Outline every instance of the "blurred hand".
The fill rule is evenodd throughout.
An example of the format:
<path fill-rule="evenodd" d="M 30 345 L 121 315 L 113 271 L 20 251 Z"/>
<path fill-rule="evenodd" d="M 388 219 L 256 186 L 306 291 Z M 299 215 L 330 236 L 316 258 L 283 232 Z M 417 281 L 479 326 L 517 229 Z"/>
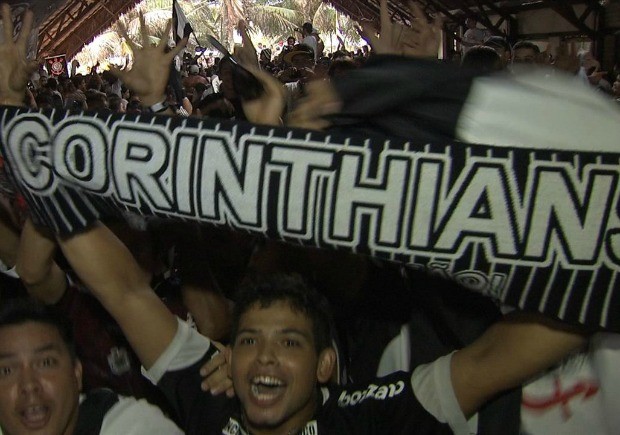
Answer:
<path fill-rule="evenodd" d="M 261 70 L 257 66 L 246 67 L 262 84 L 264 91 L 261 96 L 255 99 L 242 101 L 243 110 L 248 121 L 256 124 L 275 125 L 281 125 L 281 118 L 285 105 L 285 92 L 281 83 L 270 74 Z"/>
<path fill-rule="evenodd" d="M 242 47 L 236 47 L 234 55 L 242 66 L 248 69 L 253 68 L 251 67 L 259 68 L 258 55 L 249 35 L 247 26 L 244 20 L 239 20 L 237 28 L 242 38 Z"/>
<path fill-rule="evenodd" d="M 27 61 L 27 48 L 29 36 L 32 30 L 33 14 L 31 10 L 27 10 L 24 15 L 23 26 L 16 41 L 13 40 L 13 34 L 14 30 L 10 6 L 4 2 L 1 7 L 3 26 L 3 41 L 0 45 L 0 85 L 0 104 L 7 105 L 23 106 L 27 84 L 31 74 L 37 69 L 37 61 Z"/>
<path fill-rule="evenodd" d="M 287 126 L 301 128 L 317 130 L 322 130 L 330 126 L 330 122 L 324 118 L 327 115 L 338 113 L 342 105 L 337 93 L 333 86 L 327 81 L 318 80 L 310 82 L 306 85 L 306 94 L 295 108 L 290 114 L 287 120 Z"/>
<path fill-rule="evenodd" d="M 122 70 L 116 67 L 111 68 L 111 72 L 125 83 L 127 87 L 138 95 L 143 105 L 151 106 L 166 99 L 166 88 L 170 72 L 170 65 L 175 56 L 186 46 L 187 39 L 182 40 L 170 51 L 166 53 L 167 43 L 167 38 L 162 38 L 158 45 L 154 46 L 149 42 L 149 30 L 146 25 L 144 15 L 140 13 L 140 30 L 142 41 L 141 47 L 130 39 L 125 28 L 119 23 L 122 36 L 126 39 L 134 54 L 134 61 L 131 70 Z M 168 21 L 164 35 L 169 35 L 171 28 L 171 21 Z"/>
<path fill-rule="evenodd" d="M 402 24 L 393 22 L 389 14 L 387 0 L 380 0 L 380 23 L 381 27 L 380 33 L 372 23 L 364 23 L 358 30 L 363 38 L 369 43 L 374 51 L 379 54 L 391 54 L 409 57 L 436 58 L 439 50 L 443 20 L 437 16 L 430 24 L 427 20 L 426 15 L 418 4 L 411 0 L 407 3 L 412 17 L 410 27 Z"/>

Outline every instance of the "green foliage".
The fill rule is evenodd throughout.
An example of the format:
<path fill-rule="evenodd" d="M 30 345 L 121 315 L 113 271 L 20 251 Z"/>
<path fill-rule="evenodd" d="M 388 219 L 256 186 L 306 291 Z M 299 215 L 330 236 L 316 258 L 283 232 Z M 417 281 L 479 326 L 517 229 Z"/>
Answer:
<path fill-rule="evenodd" d="M 291 35 L 300 36 L 293 31 L 307 21 L 312 22 L 319 32 L 326 45 L 336 40 L 336 35 L 342 35 L 349 48 L 360 41 L 352 21 L 329 5 L 318 0 L 178 0 L 195 32 L 197 40 L 202 44 L 206 43 L 205 34 L 213 35 L 226 45 L 230 45 L 237 22 L 242 18 L 248 22 L 251 36 L 269 44 L 284 40 Z M 139 43 L 139 12 L 143 11 L 146 22 L 154 36 L 154 42 L 167 35 L 163 35 L 167 20 L 171 19 L 172 0 L 143 0 L 135 9 L 120 17 L 119 21 L 124 24 L 131 39 Z M 108 35 L 104 44 L 99 44 L 100 53 L 92 53 L 87 57 L 101 60 L 109 57 L 120 50 L 120 32 L 116 23 L 105 34 L 112 31 L 118 36 Z M 194 37 L 190 37 L 189 46 L 190 50 L 198 44 Z"/>

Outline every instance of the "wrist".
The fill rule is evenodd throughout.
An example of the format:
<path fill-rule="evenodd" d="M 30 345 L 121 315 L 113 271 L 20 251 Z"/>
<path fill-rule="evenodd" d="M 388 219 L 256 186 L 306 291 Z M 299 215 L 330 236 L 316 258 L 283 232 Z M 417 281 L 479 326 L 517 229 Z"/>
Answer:
<path fill-rule="evenodd" d="M 150 106 L 148 108 L 151 113 L 157 114 L 161 114 L 167 112 L 170 108 L 169 104 L 165 101 L 163 101 Z"/>
<path fill-rule="evenodd" d="M 0 105 L 7 106 L 25 106 L 25 95 L 23 94 L 19 94 L 17 95 L 8 95 L 3 98 L 0 98 Z"/>
<path fill-rule="evenodd" d="M 140 99 L 141 102 L 144 107 L 148 107 L 161 103 L 165 102 L 167 100 L 167 96 L 163 95 L 150 95 L 148 96 L 141 96 Z"/>

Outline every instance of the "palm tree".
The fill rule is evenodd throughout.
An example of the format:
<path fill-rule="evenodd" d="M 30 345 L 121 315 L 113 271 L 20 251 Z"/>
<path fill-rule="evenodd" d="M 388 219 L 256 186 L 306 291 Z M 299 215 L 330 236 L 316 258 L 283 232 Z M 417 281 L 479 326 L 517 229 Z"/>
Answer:
<path fill-rule="evenodd" d="M 178 0 L 194 30 L 196 39 L 190 38 L 189 47 L 191 51 L 195 46 L 206 42 L 205 34 L 213 35 L 229 48 L 233 41 L 234 30 L 240 18 L 244 18 L 248 21 L 251 34 L 265 38 L 270 45 L 294 34 L 294 29 L 301 26 L 302 22 L 311 21 L 321 32 L 321 36 L 327 45 L 338 35 L 344 36 L 346 41 L 359 41 L 359 37 L 355 34 L 351 20 L 320 0 L 194 0 L 190 1 Z M 138 12 L 142 11 L 153 36 L 152 41 L 157 42 L 163 37 L 170 37 L 163 34 L 167 20 L 171 18 L 173 0 L 143 0 L 135 9 L 118 18 L 128 31 L 130 38 L 140 44 Z M 89 56 L 82 53 L 75 57 L 83 64 L 95 64 L 94 59 L 102 60 L 118 54 L 122 45 L 118 24 L 116 22 L 110 30 L 101 35 L 89 49 Z"/>

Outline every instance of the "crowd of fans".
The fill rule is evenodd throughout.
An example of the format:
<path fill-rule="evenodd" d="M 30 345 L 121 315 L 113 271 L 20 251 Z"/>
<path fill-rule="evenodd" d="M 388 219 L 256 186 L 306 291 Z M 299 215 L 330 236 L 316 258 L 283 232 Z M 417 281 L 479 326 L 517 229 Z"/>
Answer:
<path fill-rule="evenodd" d="M 222 229 L 183 223 L 129 217 L 124 221 L 108 221 L 99 228 L 109 228 L 128 246 L 141 271 L 169 309 L 205 336 L 228 345 L 235 322 L 232 313 L 236 288 L 251 276 L 274 273 L 299 273 L 325 296 L 337 310 L 332 338 L 336 344 L 338 367 L 330 379 L 340 383 L 370 383 L 376 377 L 385 347 L 412 318 L 412 310 L 423 304 L 430 312 L 457 312 L 465 306 L 478 309 L 475 331 L 485 330 L 503 316 L 495 302 L 462 290 L 452 283 L 353 254 L 296 247 Z M 106 386 L 125 396 L 144 397 L 161 408 L 188 432 L 187 422 L 175 402 L 171 404 L 139 374 L 146 354 L 141 349 L 131 350 L 135 340 L 113 311 L 111 317 L 91 291 L 101 299 L 96 280 L 72 271 L 70 265 L 87 270 L 68 242 L 63 248 L 66 258 L 56 252 L 56 237 L 33 224 L 19 199 L 4 193 L 0 223 L 0 259 L 12 277 L 2 277 L 1 301 L 23 298 L 26 293 L 47 304 L 56 306 L 73 324 L 77 341 L 77 352 L 84 368 L 84 391 Z M 201 67 L 196 59 L 177 70 L 171 61 L 165 104 L 160 107 L 163 114 L 256 122 L 258 117 L 244 103 L 240 74 L 247 73 L 257 76 L 266 94 L 274 83 L 279 83 L 280 114 L 268 120 L 276 124 L 280 116 L 293 127 L 312 127 L 314 120 L 303 120 L 298 113 L 310 83 L 344 77 L 372 60 L 376 38 L 357 52 L 348 51 L 343 42 L 334 53 L 325 53 L 320 37 L 310 22 L 299 28 L 300 38 L 291 35 L 276 58 L 267 47 L 257 53 L 243 28 L 244 43 L 231 58 L 216 59 L 213 66 Z M 481 37 L 483 32 L 474 32 L 476 23 L 468 23 L 470 44 L 462 57 L 462 67 L 488 74 L 504 71 L 518 75 L 527 69 L 552 66 L 574 75 L 576 80 L 620 101 L 620 71 L 601 72 L 600 64 L 590 52 L 572 56 L 562 52 L 541 52 L 537 45 L 522 40 L 511 46 L 502 36 Z M 52 77 L 42 74 L 27 87 L 25 104 L 32 109 L 54 109 L 129 114 L 158 111 L 122 81 L 123 73 L 93 71 L 87 75 Z M 434 317 L 426 326 L 459 335 L 462 326 Z M 479 334 L 474 332 L 447 346 L 437 346 L 443 352 L 450 352 L 475 341 Z M 427 363 L 440 356 L 433 345 L 417 354 L 418 364 Z M 511 404 L 496 413 L 506 426 L 512 414 L 518 415 L 518 395 L 516 412 Z M 215 386 L 206 382 L 205 387 L 217 393 L 229 386 Z M 421 53 L 431 57 L 436 46 L 432 46 Z M 255 388 L 267 391 L 275 387 L 262 385 Z M 510 428 L 501 433 L 518 433 L 518 428 Z M 433 288 L 433 298 L 429 297 L 427 288 Z M 459 395 L 461 405 L 468 402 Z M 91 338 L 96 329 L 97 341 Z"/>
<path fill-rule="evenodd" d="M 475 28 L 480 34 L 478 40 L 469 36 L 463 44 L 463 54 L 454 58 L 464 67 L 490 73 L 506 70 L 515 73 L 542 66 L 555 66 L 576 76 L 580 80 L 613 99 L 620 101 L 620 65 L 616 65 L 609 71 L 602 71 L 600 63 L 589 50 L 570 55 L 565 52 L 566 47 L 560 47 L 553 53 L 549 49 L 541 52 L 539 45 L 528 41 L 519 41 L 512 45 L 502 36 L 491 36 L 485 31 Z M 348 51 L 342 39 L 337 50 L 327 54 L 317 32 L 309 22 L 299 29 L 303 38 L 289 37 L 277 56 L 272 56 L 272 49 L 262 48 L 257 54 L 254 47 L 238 47 L 247 59 L 255 53 L 255 64 L 283 83 L 288 91 L 288 110 L 294 105 L 294 101 L 303 95 L 302 89 L 304 84 L 315 80 L 325 80 L 363 66 L 370 56 L 371 46 L 365 45 L 356 51 Z M 96 110 L 107 110 L 113 113 L 140 113 L 143 109 L 141 102 L 126 86 L 109 71 L 98 72 L 95 66 L 92 73 L 85 75 L 50 77 L 44 69 L 36 75 L 37 79 L 30 82 L 27 98 L 27 105 L 33 109 Z M 232 72 L 226 61 L 221 64 L 219 56 L 204 62 L 196 58 L 172 70 L 168 88 L 168 103 L 182 114 L 186 115 L 227 119 L 244 119 L 245 115 L 240 111 L 239 98 L 234 88 Z M 470 19 L 468 32 L 475 26 Z"/>

